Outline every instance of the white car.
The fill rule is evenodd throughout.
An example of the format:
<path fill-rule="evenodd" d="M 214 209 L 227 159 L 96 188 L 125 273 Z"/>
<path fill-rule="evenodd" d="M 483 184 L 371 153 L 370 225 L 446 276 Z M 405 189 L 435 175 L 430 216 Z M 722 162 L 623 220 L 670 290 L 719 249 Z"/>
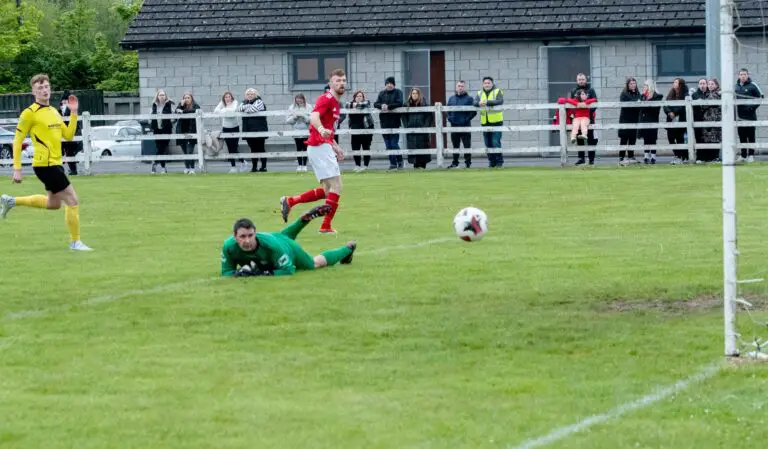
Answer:
<path fill-rule="evenodd" d="M 6 128 L 0 127 L 0 160 L 13 158 L 13 141 L 15 137 L 15 130 L 12 131 Z M 31 139 L 27 136 L 22 143 L 22 164 L 31 164 L 34 154 L 34 146 Z M 8 166 L 12 164 L 2 164 Z"/>
<path fill-rule="evenodd" d="M 142 140 L 134 140 L 142 134 L 141 130 L 133 126 L 102 126 L 91 128 L 91 143 L 92 153 L 97 157 L 124 156 L 142 156 Z"/>

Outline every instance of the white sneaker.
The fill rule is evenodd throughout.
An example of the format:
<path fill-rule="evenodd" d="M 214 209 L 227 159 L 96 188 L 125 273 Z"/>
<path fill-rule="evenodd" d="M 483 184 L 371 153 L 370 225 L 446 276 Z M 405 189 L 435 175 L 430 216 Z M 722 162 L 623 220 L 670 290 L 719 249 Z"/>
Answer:
<path fill-rule="evenodd" d="M 306 166 L 302 166 L 302 172 L 308 172 L 308 167 Z"/>
<path fill-rule="evenodd" d="M 301 172 L 303 171 L 303 167 L 301 166 L 297 166 L 296 171 L 297 172 Z"/>
<path fill-rule="evenodd" d="M 755 160 L 753 155 L 749 155 L 746 160 L 747 163 L 753 163 L 754 161 Z"/>
<path fill-rule="evenodd" d="M 83 243 L 82 241 L 78 240 L 79 241 L 72 242 L 70 245 L 70 249 L 76 251 L 93 251 L 93 249 L 92 249 Z"/>
<path fill-rule="evenodd" d="M 189 169 L 187 168 L 184 169 L 184 174 L 189 174 Z"/>
<path fill-rule="evenodd" d="M 240 167 L 240 171 L 243 172 L 247 172 L 250 170 L 247 165 L 246 162 L 241 162 Z"/>
<path fill-rule="evenodd" d="M 357 166 L 354 168 L 354 172 L 358 173 L 362 171 L 362 168 L 360 166 Z"/>
<path fill-rule="evenodd" d="M 237 167 L 231 167 L 228 173 L 231 174 L 238 173 L 238 171 Z"/>
<path fill-rule="evenodd" d="M 8 213 L 15 205 L 15 198 L 8 195 L 2 195 L 0 198 L 0 218 L 5 219 Z"/>
<path fill-rule="evenodd" d="M 674 157 L 671 162 L 671 165 L 681 165 L 682 163 L 682 159 L 678 157 Z"/>
<path fill-rule="evenodd" d="M 195 174 L 195 170 L 194 169 L 190 169 L 188 174 L 193 175 Z"/>
<path fill-rule="evenodd" d="M 166 175 L 167 175 L 167 170 L 164 166 L 162 169 L 161 167 L 161 174 Z"/>
<path fill-rule="evenodd" d="M 740 156 L 738 156 L 737 160 L 736 158 L 736 163 L 742 163 L 746 162 L 746 159 L 744 157 Z"/>

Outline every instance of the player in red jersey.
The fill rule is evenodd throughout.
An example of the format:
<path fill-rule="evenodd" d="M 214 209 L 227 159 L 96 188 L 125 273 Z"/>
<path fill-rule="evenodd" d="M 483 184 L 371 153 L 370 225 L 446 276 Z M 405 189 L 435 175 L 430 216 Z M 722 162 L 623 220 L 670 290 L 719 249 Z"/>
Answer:
<path fill-rule="evenodd" d="M 333 234 L 337 232 L 330 226 L 337 210 L 342 187 L 340 169 L 338 163 L 344 156 L 343 151 L 334 140 L 335 123 L 340 119 L 340 100 L 345 93 L 346 81 L 346 75 L 343 69 L 337 69 L 330 73 L 330 90 L 319 97 L 310 116 L 310 137 L 306 142 L 308 146 L 307 154 L 316 176 L 322 187 L 312 189 L 297 196 L 285 197 L 280 198 L 282 219 L 286 222 L 291 209 L 294 205 L 325 199 L 325 203 L 331 207 L 331 211 L 325 216 L 319 231 L 322 234 Z"/>

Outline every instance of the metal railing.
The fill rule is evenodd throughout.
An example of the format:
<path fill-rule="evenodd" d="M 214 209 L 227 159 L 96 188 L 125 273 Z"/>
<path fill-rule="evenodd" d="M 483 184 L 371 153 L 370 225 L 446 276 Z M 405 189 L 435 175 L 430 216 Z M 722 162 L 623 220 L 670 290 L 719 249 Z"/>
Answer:
<path fill-rule="evenodd" d="M 720 100 L 687 100 L 642 102 L 601 102 L 590 104 L 589 108 L 601 109 L 640 108 L 672 106 L 683 106 L 686 110 L 686 122 L 666 122 L 662 109 L 659 114 L 660 123 L 604 123 L 601 119 L 589 127 L 594 130 L 654 129 L 684 128 L 689 136 L 686 144 L 621 145 L 569 146 L 569 132 L 573 127 L 563 119 L 556 124 L 453 127 L 443 125 L 444 115 L 449 112 L 488 111 L 558 111 L 559 117 L 564 118 L 574 106 L 554 103 L 532 104 L 512 104 L 491 108 L 479 108 L 471 106 L 447 106 L 437 103 L 433 106 L 410 108 L 400 108 L 394 111 L 383 112 L 376 109 L 341 109 L 342 114 L 369 114 L 374 115 L 430 112 L 434 114 L 434 127 L 412 128 L 337 129 L 336 135 L 432 134 L 435 138 L 436 148 L 396 150 L 362 150 L 348 153 L 356 156 L 433 155 L 438 166 L 443 166 L 446 158 L 456 153 L 469 154 L 540 155 L 544 153 L 560 153 L 561 166 L 567 164 L 569 152 L 588 151 L 605 154 L 626 150 L 642 151 L 655 150 L 660 153 L 671 150 L 687 150 L 694 159 L 697 149 L 721 149 L 721 143 L 696 143 L 693 129 L 722 127 L 720 121 L 694 121 L 693 106 L 722 106 Z M 100 162 L 174 161 L 193 160 L 197 162 L 201 171 L 205 171 L 206 162 L 235 159 L 280 159 L 306 156 L 306 152 L 286 151 L 255 153 L 230 153 L 223 151 L 214 155 L 203 150 L 209 131 L 204 128 L 204 119 L 221 120 L 222 115 L 197 111 L 193 114 L 177 114 L 90 115 L 87 111 L 77 118 L 82 124 L 82 136 L 76 136 L 73 141 L 83 141 L 83 155 L 63 160 L 83 162 L 86 175 L 91 173 L 92 164 Z M 138 156 L 102 156 L 94 152 L 91 144 L 93 140 L 92 123 L 128 120 L 195 120 L 196 133 L 150 134 L 124 138 L 114 137 L 114 141 L 167 140 L 181 139 L 196 140 L 197 154 Z M 532 132 L 547 131 L 559 133 L 559 145 L 497 148 L 478 147 L 455 149 L 446 147 L 445 135 L 449 133 L 512 132 Z M 261 132 L 218 133 L 218 139 L 237 137 L 241 139 L 279 137 L 308 137 L 308 130 L 282 130 Z M 254 117 L 286 117 L 289 110 L 274 110 L 249 114 L 233 113 L 229 117 L 247 118 Z M 767 127 L 768 120 L 747 121 L 738 119 L 736 127 Z M 766 105 L 768 101 L 761 100 L 736 100 L 735 105 Z M 737 147 L 759 149 L 768 148 L 768 143 L 741 144 Z M 0 119 L 0 125 L 15 125 L 19 119 Z M 11 159 L 1 159 L 0 165 L 11 164 Z"/>

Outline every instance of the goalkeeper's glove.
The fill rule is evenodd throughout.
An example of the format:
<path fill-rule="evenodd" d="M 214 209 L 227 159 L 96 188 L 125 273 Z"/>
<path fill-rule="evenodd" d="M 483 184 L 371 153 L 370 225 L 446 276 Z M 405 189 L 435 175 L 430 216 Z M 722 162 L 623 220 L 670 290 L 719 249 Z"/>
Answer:
<path fill-rule="evenodd" d="M 255 264 L 256 263 L 251 262 L 251 264 L 242 267 L 234 273 L 234 277 L 240 277 L 263 276 L 271 276 L 274 274 L 272 271 L 259 269 Z"/>

